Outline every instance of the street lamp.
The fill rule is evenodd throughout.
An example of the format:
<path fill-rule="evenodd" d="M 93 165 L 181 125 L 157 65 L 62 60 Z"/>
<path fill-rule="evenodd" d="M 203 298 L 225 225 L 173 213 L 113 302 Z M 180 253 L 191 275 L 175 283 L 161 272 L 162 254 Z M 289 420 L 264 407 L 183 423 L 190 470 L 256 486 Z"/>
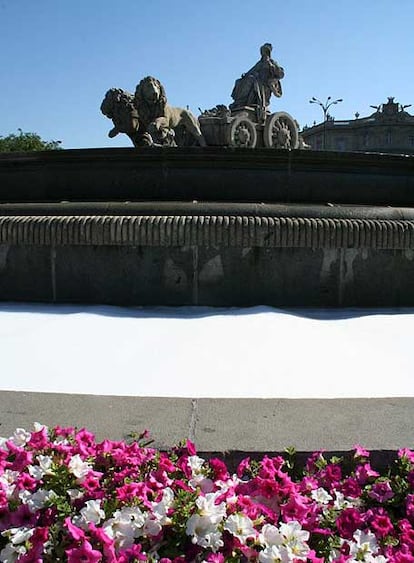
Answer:
<path fill-rule="evenodd" d="M 328 110 L 331 106 L 343 101 L 343 99 L 332 100 L 329 95 L 325 103 L 321 102 L 320 100 L 313 96 L 309 102 L 309 103 L 316 104 L 322 108 L 324 116 L 323 142 L 323 148 L 325 151 L 326 145 L 326 123 L 329 117 Z"/>

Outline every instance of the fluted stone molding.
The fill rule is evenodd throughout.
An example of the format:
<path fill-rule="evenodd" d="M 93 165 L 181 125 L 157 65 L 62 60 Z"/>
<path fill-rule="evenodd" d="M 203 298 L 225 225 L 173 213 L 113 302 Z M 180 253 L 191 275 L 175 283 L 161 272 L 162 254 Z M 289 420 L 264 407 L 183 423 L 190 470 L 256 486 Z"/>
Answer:
<path fill-rule="evenodd" d="M 173 216 L 105 216 L 6 216 L 0 217 L 0 244 L 49 246 L 84 245 L 154 246 L 168 247 L 196 245 L 200 246 L 306 248 L 353 248 L 414 249 L 414 220 L 388 220 L 316 218 L 239 216 L 189 216 L 185 215 Z"/>

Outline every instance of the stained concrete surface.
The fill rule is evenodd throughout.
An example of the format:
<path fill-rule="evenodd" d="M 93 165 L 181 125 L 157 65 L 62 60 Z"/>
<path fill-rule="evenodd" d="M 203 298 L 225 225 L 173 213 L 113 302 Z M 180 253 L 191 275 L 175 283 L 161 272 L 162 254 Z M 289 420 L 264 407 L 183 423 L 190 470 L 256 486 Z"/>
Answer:
<path fill-rule="evenodd" d="M 298 451 L 307 452 L 322 449 L 330 451 L 347 451 L 357 443 L 376 451 L 396 450 L 402 447 L 414 447 L 414 398 L 353 399 L 214 399 L 125 397 L 36 393 L 0 391 L 0 435 L 8 437 L 19 426 L 30 430 L 35 420 L 50 426 L 58 425 L 84 427 L 94 432 L 99 441 L 105 438 L 117 440 L 124 439 L 132 432 L 149 429 L 156 447 L 168 448 L 185 438 L 193 440 L 201 452 L 222 452 L 226 451 L 253 452 L 279 452 L 288 446 L 295 446 Z"/>

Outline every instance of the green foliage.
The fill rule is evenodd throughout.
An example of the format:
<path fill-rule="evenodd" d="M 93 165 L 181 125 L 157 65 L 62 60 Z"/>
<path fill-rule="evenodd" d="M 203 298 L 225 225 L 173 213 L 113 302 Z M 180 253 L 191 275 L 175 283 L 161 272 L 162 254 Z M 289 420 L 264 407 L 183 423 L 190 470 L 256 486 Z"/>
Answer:
<path fill-rule="evenodd" d="M 19 134 L 11 134 L 5 137 L 0 136 L 0 152 L 9 152 L 32 151 L 61 150 L 61 141 L 44 141 L 38 134 L 29 132 L 24 132 L 19 128 Z"/>

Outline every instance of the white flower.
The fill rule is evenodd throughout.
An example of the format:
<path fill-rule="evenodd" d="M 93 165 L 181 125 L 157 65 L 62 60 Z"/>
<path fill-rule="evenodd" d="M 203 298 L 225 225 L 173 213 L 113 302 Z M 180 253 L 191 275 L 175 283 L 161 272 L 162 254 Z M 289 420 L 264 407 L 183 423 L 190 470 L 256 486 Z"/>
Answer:
<path fill-rule="evenodd" d="M 230 488 L 234 488 L 242 482 L 242 480 L 237 477 L 238 476 L 234 474 L 231 478 L 227 479 L 226 481 L 220 480 L 215 481 L 215 484 L 221 491 L 223 493 L 227 492 Z"/>
<path fill-rule="evenodd" d="M 138 507 L 125 507 L 114 512 L 114 516 L 103 524 L 103 528 L 108 537 L 114 540 L 117 549 L 124 549 L 130 547 L 134 542 L 136 538 L 142 535 L 142 530 L 147 518 L 147 513 L 143 513 Z"/>
<path fill-rule="evenodd" d="M 56 493 L 52 490 L 37 489 L 33 494 L 26 490 L 19 491 L 19 497 L 23 504 L 26 504 L 31 512 L 34 513 L 44 507 L 46 503 L 52 500 L 57 497 Z"/>
<path fill-rule="evenodd" d="M 193 476 L 198 474 L 201 470 L 205 460 L 202 458 L 196 455 L 192 456 L 188 456 L 188 464 L 190 467 L 192 471 Z"/>
<path fill-rule="evenodd" d="M 69 470 L 76 478 L 81 480 L 84 479 L 91 469 L 91 465 L 86 462 L 82 460 L 79 454 L 75 454 L 70 460 L 68 466 Z"/>
<path fill-rule="evenodd" d="M 161 532 L 162 528 L 162 526 L 160 522 L 155 518 L 149 515 L 146 520 L 143 527 L 143 531 L 144 535 L 155 536 L 156 536 Z"/>
<path fill-rule="evenodd" d="M 279 528 L 280 532 L 283 537 L 283 545 L 287 547 L 292 553 L 295 559 L 306 559 L 306 556 L 309 551 L 309 548 L 306 542 L 309 539 L 310 533 L 302 529 L 298 521 L 291 521 L 287 523 L 282 523 Z"/>
<path fill-rule="evenodd" d="M 31 433 L 22 428 L 17 428 L 14 433 L 13 436 L 11 436 L 9 440 L 14 443 L 15 446 L 21 447 L 25 445 L 30 439 L 31 437 Z"/>
<path fill-rule="evenodd" d="M 210 479 L 201 474 L 198 474 L 190 480 L 189 479 L 189 484 L 193 489 L 200 488 L 200 490 L 204 493 L 209 493 L 213 491 L 214 489 L 214 482 Z"/>
<path fill-rule="evenodd" d="M 268 547 L 264 550 L 259 553 L 259 561 L 262 563 L 288 563 L 294 560 L 287 547 L 273 545 Z"/>
<path fill-rule="evenodd" d="M 4 451 L 8 451 L 7 443 L 8 439 L 4 437 L 0 437 L 0 449 Z"/>
<path fill-rule="evenodd" d="M 8 543 L 0 553 L 0 561 L 3 563 L 14 563 L 20 555 L 24 555 L 26 552 L 26 548 L 20 545 L 15 547 L 12 543 Z"/>
<path fill-rule="evenodd" d="M 163 496 L 160 502 L 157 503 L 155 502 L 152 503 L 152 509 L 154 518 L 162 525 L 171 523 L 171 519 L 167 515 L 168 511 L 172 505 L 174 498 L 174 493 L 170 487 L 166 487 L 163 492 Z M 150 534 L 153 535 L 158 535 L 156 534 Z"/>
<path fill-rule="evenodd" d="M 306 556 L 309 552 L 309 548 L 306 542 L 309 538 L 309 532 L 302 529 L 300 525 L 297 521 L 293 521 L 286 523 L 282 523 L 279 528 L 269 524 L 265 524 L 262 529 L 259 538 L 260 543 L 267 548 L 259 555 L 259 560 L 264 562 L 281 561 L 306 560 Z"/>
<path fill-rule="evenodd" d="M 57 436 L 53 442 L 53 445 L 58 446 L 64 445 L 68 445 L 69 443 L 67 439 L 64 436 L 60 435 L 58 436 Z"/>
<path fill-rule="evenodd" d="M 3 563 L 14 563 L 19 556 L 26 554 L 27 550 L 24 544 L 34 533 L 34 528 L 20 527 L 16 528 L 13 528 L 3 531 L 1 535 L 8 538 L 9 542 L 0 553 L 0 561 Z"/>
<path fill-rule="evenodd" d="M 320 505 L 330 504 L 328 502 L 334 498 L 323 488 L 321 487 L 319 488 L 311 491 L 311 498 L 315 501 Z"/>
<path fill-rule="evenodd" d="M 83 497 L 84 496 L 84 492 L 78 489 L 69 489 L 68 488 L 67 493 L 71 501 L 77 500 Z"/>
<path fill-rule="evenodd" d="M 226 514 L 226 506 L 224 501 L 217 505 L 216 502 L 217 498 L 221 495 L 220 491 L 219 493 L 208 493 L 204 496 L 198 497 L 196 501 L 196 505 L 200 516 L 208 517 L 213 524 L 217 524 L 223 519 Z"/>
<path fill-rule="evenodd" d="M 42 431 L 44 428 L 48 434 L 48 430 L 49 430 L 47 426 L 42 424 L 38 422 L 34 422 L 34 430 L 36 433 Z"/>
<path fill-rule="evenodd" d="M 276 526 L 269 524 L 265 524 L 262 528 L 261 532 L 259 536 L 259 540 L 261 544 L 267 547 L 278 546 L 282 545 L 283 541 L 283 537 L 279 530 Z"/>
<path fill-rule="evenodd" d="M 99 524 L 101 520 L 105 518 L 105 512 L 101 508 L 101 500 L 88 500 L 85 504 L 86 506 L 79 511 L 85 523 L 88 524 L 92 522 L 95 524 Z"/>
<path fill-rule="evenodd" d="M 362 561 L 372 561 L 372 556 L 376 554 L 378 550 L 378 546 L 375 535 L 370 532 L 364 532 L 358 529 L 353 536 L 354 541 L 348 542 L 350 546 L 350 554 L 355 560 Z"/>
<path fill-rule="evenodd" d="M 240 513 L 236 513 L 228 517 L 224 525 L 224 529 L 230 532 L 231 534 L 239 539 L 241 543 L 246 543 L 248 538 L 254 538 L 256 535 L 256 530 L 254 529 L 252 520 L 248 517 Z"/>
<path fill-rule="evenodd" d="M 187 522 L 186 531 L 187 535 L 192 536 L 192 543 L 199 545 L 205 548 L 210 548 L 214 551 L 216 551 L 225 544 L 224 543 L 221 538 L 221 533 L 218 531 L 216 523 L 213 522 L 210 517 L 197 514 L 193 514 Z"/>
<path fill-rule="evenodd" d="M 345 496 L 341 493 L 335 490 L 335 494 L 336 498 L 334 501 L 333 505 L 335 509 L 340 510 L 354 506 L 351 502 L 345 499 Z"/>
<path fill-rule="evenodd" d="M 30 475 L 37 480 L 42 479 L 44 475 L 53 475 L 52 467 L 53 461 L 51 457 L 49 456 L 37 455 L 36 459 L 39 465 L 29 465 L 28 468 Z"/>
<path fill-rule="evenodd" d="M 6 469 L 0 477 L 0 484 L 5 492 L 7 499 L 11 498 L 15 490 L 15 482 L 19 476 L 19 472 Z"/>
<path fill-rule="evenodd" d="M 25 542 L 32 536 L 34 532 L 34 528 L 22 527 L 17 527 L 9 529 L 2 533 L 2 535 L 8 537 L 12 545 L 17 545 Z"/>

